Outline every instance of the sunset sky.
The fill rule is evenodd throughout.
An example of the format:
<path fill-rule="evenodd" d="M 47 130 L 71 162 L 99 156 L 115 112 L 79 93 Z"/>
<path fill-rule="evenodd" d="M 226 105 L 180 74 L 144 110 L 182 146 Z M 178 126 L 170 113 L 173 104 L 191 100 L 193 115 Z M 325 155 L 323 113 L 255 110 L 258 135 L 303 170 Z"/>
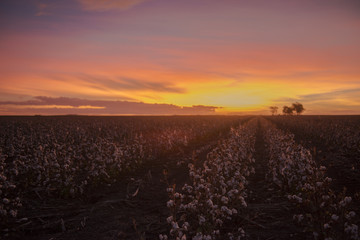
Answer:
<path fill-rule="evenodd" d="M 72 0 L 0 0 L 0 115 L 25 114 L 251 114 L 269 114 L 269 106 L 283 107 L 297 101 L 302 103 L 306 110 L 305 114 L 360 114 L 360 0 L 304 0 L 298 1 L 278 0 Z"/>

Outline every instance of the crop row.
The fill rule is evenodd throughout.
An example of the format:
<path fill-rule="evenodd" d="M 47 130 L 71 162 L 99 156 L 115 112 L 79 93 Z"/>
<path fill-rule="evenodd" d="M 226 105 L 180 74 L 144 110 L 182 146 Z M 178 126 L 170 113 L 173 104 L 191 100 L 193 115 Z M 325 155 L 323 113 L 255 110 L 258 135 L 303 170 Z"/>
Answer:
<path fill-rule="evenodd" d="M 360 130 L 359 119 L 355 118 L 336 116 L 319 117 L 311 116 L 279 116 L 270 118 L 273 121 L 284 129 L 289 129 L 290 131 L 303 136 L 303 139 L 318 139 L 333 150 L 340 151 L 347 154 L 351 153 L 360 154 Z"/>
<path fill-rule="evenodd" d="M 290 133 L 286 133 L 278 129 L 268 121 L 262 119 L 262 123 L 266 129 L 264 138 L 266 142 L 269 154 L 269 171 L 267 177 L 282 189 L 288 195 L 288 199 L 299 207 L 299 213 L 294 215 L 294 220 L 303 225 L 307 231 L 312 231 L 315 239 L 359 239 L 358 232 L 358 226 L 354 223 L 355 212 L 351 210 L 351 197 L 345 196 L 345 192 L 338 194 L 331 190 L 330 185 L 332 179 L 326 176 L 326 168 L 323 166 L 317 166 L 311 155 L 310 151 L 294 141 L 294 135 Z"/>
<path fill-rule="evenodd" d="M 226 237 L 233 239 L 243 237 L 245 234 L 241 226 L 235 226 L 236 229 L 228 230 L 224 230 L 224 225 L 231 220 L 240 214 L 243 209 L 247 207 L 246 199 L 246 193 L 247 177 L 255 171 L 253 165 L 255 161 L 253 157 L 254 149 L 256 126 L 257 121 L 254 118 L 244 125 L 231 129 L 230 136 L 220 142 L 213 150 L 209 152 L 206 159 L 202 165 L 190 163 L 188 164 L 189 170 L 190 182 L 181 187 L 177 193 L 175 185 L 168 187 L 169 200 L 166 205 L 170 209 L 171 215 L 166 219 L 171 226 L 170 235 L 160 235 L 160 239 L 194 239 L 198 240 L 203 239 L 222 239 Z"/>

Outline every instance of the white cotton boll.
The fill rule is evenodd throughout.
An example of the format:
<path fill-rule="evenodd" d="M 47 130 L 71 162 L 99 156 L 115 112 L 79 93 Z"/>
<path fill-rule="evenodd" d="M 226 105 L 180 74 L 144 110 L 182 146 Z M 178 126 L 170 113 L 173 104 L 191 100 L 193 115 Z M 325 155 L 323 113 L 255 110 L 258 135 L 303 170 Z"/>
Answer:
<path fill-rule="evenodd" d="M 294 200 L 298 202 L 298 203 L 302 203 L 303 199 L 300 197 L 296 195 L 293 195 L 292 198 Z"/>
<path fill-rule="evenodd" d="M 199 225 L 201 225 L 206 222 L 206 220 L 201 214 L 199 217 Z"/>
<path fill-rule="evenodd" d="M 351 197 L 346 197 L 341 201 L 340 201 L 339 205 L 342 207 L 344 207 L 350 203 L 352 199 Z"/>
<path fill-rule="evenodd" d="M 293 218 L 295 220 L 297 220 L 297 222 L 301 222 L 304 218 L 305 217 L 301 214 L 297 215 L 294 215 Z"/>
<path fill-rule="evenodd" d="M 190 226 L 191 225 L 187 222 L 184 222 L 182 226 L 182 227 L 186 232 Z"/>
<path fill-rule="evenodd" d="M 305 183 L 304 188 L 307 190 L 313 191 L 314 189 L 314 187 L 307 183 Z"/>
<path fill-rule="evenodd" d="M 71 196 L 74 196 L 75 192 L 74 188 L 71 188 L 69 192 Z"/>
<path fill-rule="evenodd" d="M 165 235 L 161 234 L 160 233 L 159 238 L 161 240 L 168 240 L 168 239 L 167 235 L 163 234 Z"/>
<path fill-rule="evenodd" d="M 330 196 L 326 195 L 323 195 L 322 197 L 323 201 L 324 199 L 325 201 L 330 199 Z"/>
<path fill-rule="evenodd" d="M 238 212 L 234 207 L 232 210 L 232 214 L 234 214 L 234 215 L 238 213 Z"/>
<path fill-rule="evenodd" d="M 9 213 L 12 217 L 16 217 L 17 215 L 17 211 L 15 210 L 10 210 Z"/>
<path fill-rule="evenodd" d="M 320 187 L 324 184 L 322 182 L 316 182 L 317 187 Z"/>
<path fill-rule="evenodd" d="M 206 235 L 204 239 L 205 240 L 212 240 L 212 237 L 210 235 Z"/>
<path fill-rule="evenodd" d="M 240 199 L 241 204 L 243 207 L 247 207 L 247 204 L 244 198 L 245 197 L 239 196 L 239 201 Z"/>
<path fill-rule="evenodd" d="M 350 238 L 353 239 L 358 239 L 358 226 L 354 224 L 351 224 L 351 225 L 347 223 L 345 223 L 345 232 L 350 235 Z"/>
<path fill-rule="evenodd" d="M 197 231 L 196 236 L 193 237 L 192 240 L 203 240 L 203 236 L 202 233 L 198 232 Z"/>
<path fill-rule="evenodd" d="M 216 219 L 215 222 L 217 225 L 222 226 L 223 222 L 221 219 Z"/>
<path fill-rule="evenodd" d="M 329 229 L 330 227 L 331 226 L 327 223 L 325 224 L 324 225 L 324 229 Z"/>
<path fill-rule="evenodd" d="M 225 204 L 229 203 L 228 202 L 228 198 L 224 196 L 222 196 L 221 201 Z"/>
<path fill-rule="evenodd" d="M 213 233 L 213 235 L 219 235 L 220 233 L 220 231 L 218 230 L 214 230 Z"/>
<path fill-rule="evenodd" d="M 350 197 L 345 197 L 344 199 L 345 203 L 349 204 L 352 200 L 352 198 Z"/>
<path fill-rule="evenodd" d="M 241 237 L 244 237 L 245 236 L 245 232 L 242 228 L 238 228 L 238 232 L 239 232 Z"/>
<path fill-rule="evenodd" d="M 167 203 L 167 207 L 169 208 L 174 206 L 174 201 L 173 200 L 169 200 Z"/>
<path fill-rule="evenodd" d="M 173 221 L 173 216 L 169 216 L 167 219 L 167 222 L 170 223 Z"/>
<path fill-rule="evenodd" d="M 337 221 L 339 218 L 340 217 L 334 214 L 331 216 L 331 218 L 333 221 Z"/>
<path fill-rule="evenodd" d="M 354 211 L 350 211 L 349 213 L 345 215 L 346 219 L 348 219 L 348 220 L 354 217 L 355 217 L 356 213 Z"/>
<path fill-rule="evenodd" d="M 173 221 L 172 223 L 171 221 L 172 227 L 174 230 L 175 230 L 179 228 L 178 223 Z"/>
<path fill-rule="evenodd" d="M 326 177 L 324 181 L 326 182 L 330 182 L 328 183 L 332 182 L 332 178 Z"/>

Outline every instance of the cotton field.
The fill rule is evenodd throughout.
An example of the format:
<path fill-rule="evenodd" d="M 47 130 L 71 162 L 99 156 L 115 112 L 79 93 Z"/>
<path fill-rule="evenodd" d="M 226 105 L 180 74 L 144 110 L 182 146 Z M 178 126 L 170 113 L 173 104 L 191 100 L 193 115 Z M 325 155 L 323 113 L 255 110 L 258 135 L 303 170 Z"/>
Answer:
<path fill-rule="evenodd" d="M 61 117 L 38 117 L 0 117 L 0 210 L 1 238 L 10 239 L 231 239 L 359 239 L 360 175 L 360 150 L 359 119 L 355 117 L 280 116 L 264 117 L 242 116 L 96 117 L 65 116 Z"/>

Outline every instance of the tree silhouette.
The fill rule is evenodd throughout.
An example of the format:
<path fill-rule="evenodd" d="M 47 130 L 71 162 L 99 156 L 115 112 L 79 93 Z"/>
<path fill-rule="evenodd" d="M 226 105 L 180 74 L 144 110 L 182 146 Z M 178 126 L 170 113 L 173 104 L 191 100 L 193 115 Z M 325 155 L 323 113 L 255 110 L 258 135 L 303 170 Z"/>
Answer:
<path fill-rule="evenodd" d="M 295 110 L 291 107 L 285 106 L 283 106 L 283 111 L 284 115 L 292 115 L 293 114 L 293 110 Z"/>
<path fill-rule="evenodd" d="M 272 112 L 272 116 L 273 115 L 277 114 L 278 107 L 276 106 L 271 106 L 269 107 L 271 114 Z"/>
<path fill-rule="evenodd" d="M 297 114 L 298 115 L 299 115 L 305 110 L 302 104 L 298 102 L 292 104 L 292 108 Z"/>

